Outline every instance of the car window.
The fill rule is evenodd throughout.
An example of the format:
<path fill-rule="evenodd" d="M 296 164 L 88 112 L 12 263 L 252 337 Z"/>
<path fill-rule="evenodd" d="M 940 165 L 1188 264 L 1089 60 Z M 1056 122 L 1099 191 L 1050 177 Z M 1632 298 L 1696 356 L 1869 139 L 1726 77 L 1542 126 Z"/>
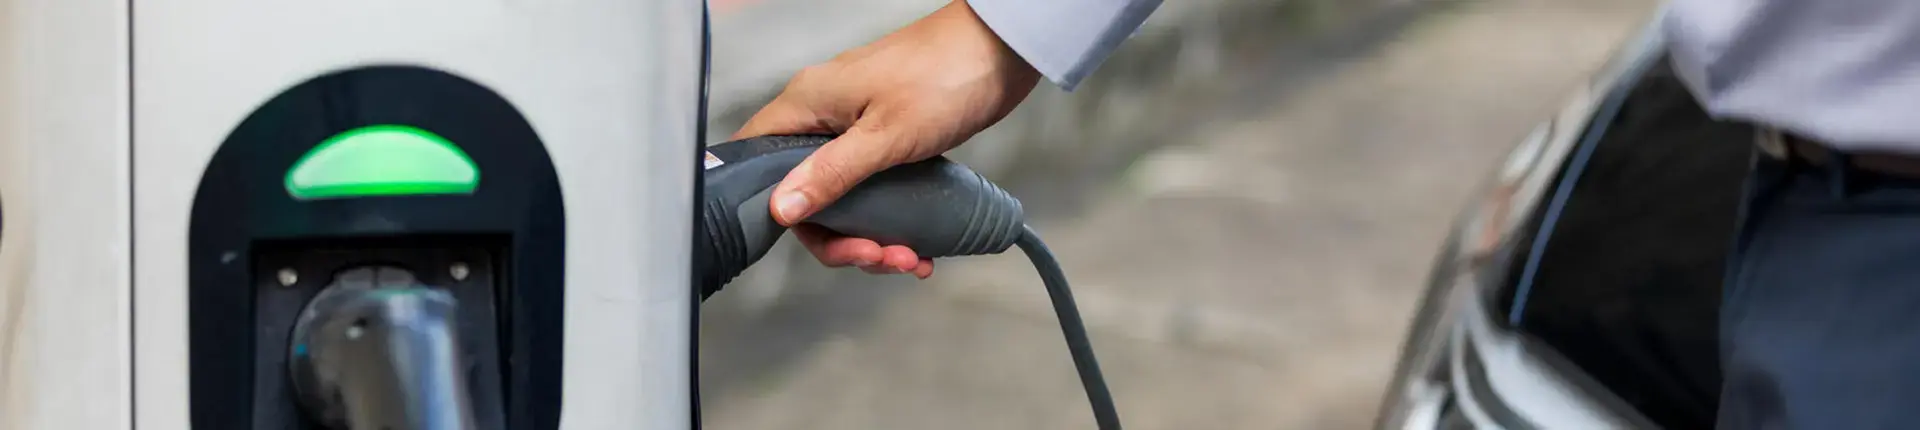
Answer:
<path fill-rule="evenodd" d="M 1662 60 L 1631 82 L 1632 87 L 1572 184 L 1561 210 L 1534 213 L 1533 226 L 1550 225 L 1546 240 L 1528 242 L 1540 245 L 1530 281 L 1521 261 L 1508 271 L 1510 284 L 1531 281 L 1524 298 L 1502 295 L 1499 306 L 1519 312 L 1519 316 L 1507 315 L 1514 329 L 1540 341 L 1650 419 L 1668 428 L 1711 428 L 1719 385 L 1716 338 L 1719 292 L 1726 252 L 1731 243 L 1742 181 L 1752 148 L 1749 127 L 1710 120 Z"/>

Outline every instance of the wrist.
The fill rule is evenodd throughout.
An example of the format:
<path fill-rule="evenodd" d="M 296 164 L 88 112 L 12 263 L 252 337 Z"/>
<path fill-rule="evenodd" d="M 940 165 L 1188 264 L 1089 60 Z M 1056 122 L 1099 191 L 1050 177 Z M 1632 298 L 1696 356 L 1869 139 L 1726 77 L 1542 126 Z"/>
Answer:
<path fill-rule="evenodd" d="M 990 48 L 995 68 L 1020 81 L 1031 80 L 1037 81 L 1040 72 L 1009 45 L 976 13 L 967 0 L 955 0 L 934 13 L 950 21 L 970 38 L 980 40 Z"/>

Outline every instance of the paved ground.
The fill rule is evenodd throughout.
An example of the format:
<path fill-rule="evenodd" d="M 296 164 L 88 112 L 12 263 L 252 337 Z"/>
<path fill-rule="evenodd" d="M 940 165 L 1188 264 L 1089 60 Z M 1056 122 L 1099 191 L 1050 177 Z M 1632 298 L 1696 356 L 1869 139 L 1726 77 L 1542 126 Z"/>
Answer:
<path fill-rule="evenodd" d="M 1364 427 L 1370 419 L 1424 271 L 1452 213 L 1505 149 L 1559 103 L 1649 11 L 1646 1 L 1488 0 L 1439 7 L 1376 47 L 1362 49 L 1279 100 L 1263 100 L 1258 90 L 1228 108 L 1245 110 L 1240 119 L 1205 126 L 1191 141 L 1146 156 L 1077 215 L 1037 222 L 1069 271 L 1127 425 L 1136 429 L 1319 429 Z M 711 320 L 703 359 L 706 423 L 715 429 L 1091 429 L 1091 420 L 1042 290 L 1023 259 L 1016 254 L 978 260 L 945 262 L 932 282 L 850 286 L 841 294 L 793 305 L 744 330 Z"/>

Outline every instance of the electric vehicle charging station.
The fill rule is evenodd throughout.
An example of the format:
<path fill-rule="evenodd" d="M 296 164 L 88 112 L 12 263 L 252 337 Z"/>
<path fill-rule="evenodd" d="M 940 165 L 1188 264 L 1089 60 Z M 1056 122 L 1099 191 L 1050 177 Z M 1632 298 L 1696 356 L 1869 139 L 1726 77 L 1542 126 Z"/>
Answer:
<path fill-rule="evenodd" d="M 120 3 L 13 0 L 0 6 L 0 221 L 0 398 L 0 428 L 278 429 L 662 429 L 699 427 L 695 326 L 699 302 L 758 260 L 785 231 L 766 212 L 771 185 L 830 137 L 771 136 L 702 147 L 707 19 L 702 2 L 587 0 L 553 3 L 348 0 L 306 4 L 239 0 L 136 0 Z M 809 221 L 851 234 L 906 246 L 929 258 L 999 253 L 1018 245 L 1039 267 L 1100 429 L 1118 429 L 1118 418 L 1060 269 L 1007 192 L 957 163 L 939 157 L 879 173 Z"/>
<path fill-rule="evenodd" d="M 499 339 L 497 353 L 465 351 L 499 370 L 467 382 L 498 385 L 499 402 L 473 408 L 518 428 L 688 428 L 694 425 L 692 233 L 704 79 L 703 2 L 588 0 L 557 2 L 142 0 L 111 2 L 11 0 L 0 10 L 0 201 L 5 201 L 0 252 L 5 302 L 4 428 L 143 429 L 302 428 L 275 426 L 299 409 L 299 397 L 270 361 L 291 356 L 290 345 L 271 345 L 273 335 L 287 336 L 307 301 L 356 268 L 397 267 L 411 273 L 418 286 L 459 296 L 462 311 L 481 308 L 463 299 L 488 300 L 504 324 L 472 323 L 464 313 L 451 321 L 466 337 Z M 334 151 L 314 151 L 331 138 Z"/>

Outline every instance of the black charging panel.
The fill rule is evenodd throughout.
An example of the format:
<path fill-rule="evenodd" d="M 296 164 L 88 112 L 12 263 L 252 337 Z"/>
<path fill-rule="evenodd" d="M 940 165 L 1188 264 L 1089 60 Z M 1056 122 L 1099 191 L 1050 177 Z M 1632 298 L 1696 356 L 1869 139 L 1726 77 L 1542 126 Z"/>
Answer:
<path fill-rule="evenodd" d="M 565 249 L 564 203 L 556 172 L 542 142 L 526 119 L 504 97 L 470 80 L 428 68 L 403 65 L 379 65 L 332 72 L 290 87 L 260 106 L 233 129 L 205 167 L 193 204 L 187 248 L 191 425 L 198 429 L 255 429 L 256 414 L 285 412 L 252 408 L 257 382 L 255 356 L 261 346 L 255 334 L 259 285 L 253 259 L 282 244 L 433 236 L 499 238 L 498 282 L 513 286 L 513 294 L 499 307 L 508 325 L 503 343 L 510 354 L 503 369 L 508 429 L 557 429 L 560 411 Z M 285 189 L 285 175 L 298 159 L 328 137 L 356 128 L 384 124 L 418 127 L 447 138 L 468 155 L 480 171 L 479 184 L 471 195 L 403 196 L 311 200 L 294 200 Z"/>

